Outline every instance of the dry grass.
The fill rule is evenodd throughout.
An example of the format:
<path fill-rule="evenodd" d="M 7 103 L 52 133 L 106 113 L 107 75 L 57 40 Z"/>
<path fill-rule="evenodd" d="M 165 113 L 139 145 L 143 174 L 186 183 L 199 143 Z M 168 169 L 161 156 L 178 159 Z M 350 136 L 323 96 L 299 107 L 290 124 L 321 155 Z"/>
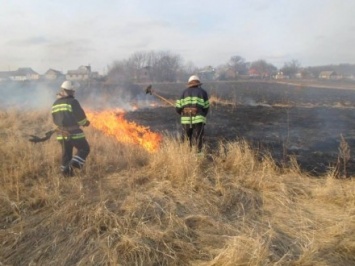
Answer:
<path fill-rule="evenodd" d="M 0 165 L 0 265 L 204 265 L 355 265 L 355 195 L 353 179 L 338 180 L 333 172 L 322 178 L 315 179 L 301 173 L 297 167 L 278 169 L 268 156 L 261 159 L 245 142 L 221 143 L 218 150 L 211 155 L 200 158 L 186 146 L 167 136 L 159 152 L 150 154 L 137 147 L 118 143 L 91 128 L 85 129 L 92 148 L 85 171 L 73 178 L 62 178 L 58 172 L 60 149 L 54 138 L 47 142 L 35 145 L 27 141 L 27 134 L 38 134 L 51 128 L 51 122 L 46 112 L 19 113 L 15 111 L 1 112 L 0 113 L 0 151 L 2 159 Z"/>
<path fill-rule="evenodd" d="M 214 106 L 219 105 L 227 105 L 231 106 L 236 107 L 236 100 L 230 100 L 224 99 L 220 97 L 219 97 L 216 95 L 212 94 L 209 98 L 209 100 L 210 104 Z"/>

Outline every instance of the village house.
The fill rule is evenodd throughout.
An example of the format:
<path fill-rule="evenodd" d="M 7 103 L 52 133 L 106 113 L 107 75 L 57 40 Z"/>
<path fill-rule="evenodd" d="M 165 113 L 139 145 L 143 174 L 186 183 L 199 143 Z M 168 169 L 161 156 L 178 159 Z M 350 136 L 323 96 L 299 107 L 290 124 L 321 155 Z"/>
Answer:
<path fill-rule="evenodd" d="M 63 74 L 59 71 L 52 69 L 48 69 L 50 70 L 47 70 L 43 76 L 44 79 L 47 80 L 56 80 L 64 78 L 64 74 Z"/>
<path fill-rule="evenodd" d="M 261 74 L 254 68 L 250 68 L 248 71 L 248 74 L 250 78 L 261 78 Z"/>
<path fill-rule="evenodd" d="M 40 75 L 36 72 L 34 71 L 30 68 L 19 68 L 19 69 L 15 71 L 11 71 L 9 76 L 10 80 L 17 81 L 29 81 L 38 80 L 40 79 Z"/>
<path fill-rule="evenodd" d="M 335 71 L 322 71 L 321 73 L 320 71 L 319 77 L 318 75 L 319 79 L 323 79 L 334 80 L 339 79 L 342 77 L 338 75 L 337 74 Z"/>
<path fill-rule="evenodd" d="M 229 67 L 220 67 L 222 68 L 218 68 L 214 76 L 214 79 L 221 80 L 232 80 L 237 78 L 238 77 L 238 73 L 233 68 Z"/>
<path fill-rule="evenodd" d="M 207 67 L 201 70 L 197 73 L 200 79 L 207 81 L 207 80 L 209 81 L 214 80 L 215 76 L 215 69 L 211 66 L 207 66 Z"/>
<path fill-rule="evenodd" d="M 236 79 L 238 76 L 238 72 L 235 71 L 235 69 L 229 67 L 229 69 L 228 67 L 225 71 L 225 78 L 228 79 Z"/>
<path fill-rule="evenodd" d="M 98 78 L 99 76 L 98 72 L 92 72 L 91 70 L 91 66 L 81 66 L 76 70 L 68 70 L 66 77 L 67 80 L 76 81 L 83 81 Z"/>
<path fill-rule="evenodd" d="M 289 79 L 289 76 L 284 74 L 282 71 L 280 71 L 273 77 L 278 80 L 285 79 Z"/>

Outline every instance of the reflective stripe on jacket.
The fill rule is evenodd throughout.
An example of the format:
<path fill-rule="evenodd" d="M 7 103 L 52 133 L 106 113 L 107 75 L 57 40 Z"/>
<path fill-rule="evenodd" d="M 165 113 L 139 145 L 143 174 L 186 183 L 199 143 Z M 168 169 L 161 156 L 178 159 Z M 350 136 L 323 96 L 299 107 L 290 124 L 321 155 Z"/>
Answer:
<path fill-rule="evenodd" d="M 199 86 L 188 88 L 183 91 L 181 98 L 176 101 L 176 105 L 175 105 L 177 113 L 181 114 L 181 124 L 187 124 L 206 123 L 206 116 L 208 112 L 209 108 L 209 104 L 208 95 L 206 91 Z M 192 116 L 188 115 L 185 115 L 183 111 L 185 107 L 190 108 L 197 108 L 196 115 Z"/>
<path fill-rule="evenodd" d="M 57 99 L 52 106 L 52 116 L 54 124 L 59 128 L 57 139 L 59 140 L 68 139 L 68 138 L 73 139 L 86 138 L 80 126 L 83 126 L 87 121 L 86 115 L 84 111 L 77 100 L 73 96 L 69 96 Z"/>
<path fill-rule="evenodd" d="M 85 138 L 85 134 L 83 132 L 81 133 L 76 133 L 78 134 L 72 133 L 68 135 L 61 133 L 59 133 L 56 139 L 59 140 L 67 140 L 71 139 L 73 140 L 78 139 Z"/>

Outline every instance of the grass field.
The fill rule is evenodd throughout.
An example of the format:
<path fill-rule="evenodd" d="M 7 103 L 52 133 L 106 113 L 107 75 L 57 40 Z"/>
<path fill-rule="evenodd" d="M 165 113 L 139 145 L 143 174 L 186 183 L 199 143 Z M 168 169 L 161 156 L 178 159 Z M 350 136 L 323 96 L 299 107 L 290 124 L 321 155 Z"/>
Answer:
<path fill-rule="evenodd" d="M 157 152 L 149 152 L 137 145 L 121 143 L 92 127 L 84 129 L 92 149 L 83 172 L 72 178 L 64 178 L 59 174 L 60 148 L 54 137 L 49 141 L 38 144 L 28 142 L 28 134 L 40 134 L 53 127 L 47 111 L 35 111 L 21 112 L 14 110 L 0 111 L 0 151 L 1 155 L 0 172 L 0 265 L 215 265 L 355 265 L 355 194 L 354 179 L 335 179 L 331 171 L 323 177 L 313 178 L 301 172 L 296 163 L 287 168 L 278 168 L 269 156 L 259 157 L 246 142 L 221 142 L 216 150 L 202 158 L 170 136 L 164 136 Z"/>

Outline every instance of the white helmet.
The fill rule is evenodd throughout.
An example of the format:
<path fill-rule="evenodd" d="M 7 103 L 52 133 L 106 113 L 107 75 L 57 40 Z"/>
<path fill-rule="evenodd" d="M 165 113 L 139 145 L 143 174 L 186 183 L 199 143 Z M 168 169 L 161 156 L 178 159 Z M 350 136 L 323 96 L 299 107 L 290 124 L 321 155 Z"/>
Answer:
<path fill-rule="evenodd" d="M 196 81 L 200 82 L 200 80 L 198 76 L 197 75 L 193 75 L 189 77 L 191 78 L 188 79 L 188 83 L 192 81 Z"/>
<path fill-rule="evenodd" d="M 70 81 L 64 81 L 61 86 L 61 88 L 67 90 L 71 91 L 75 91 L 75 89 L 77 86 Z"/>
<path fill-rule="evenodd" d="M 199 77 L 195 75 L 192 75 L 189 79 L 187 85 L 188 88 L 194 87 L 198 87 L 199 86 L 203 84 L 200 81 Z"/>

